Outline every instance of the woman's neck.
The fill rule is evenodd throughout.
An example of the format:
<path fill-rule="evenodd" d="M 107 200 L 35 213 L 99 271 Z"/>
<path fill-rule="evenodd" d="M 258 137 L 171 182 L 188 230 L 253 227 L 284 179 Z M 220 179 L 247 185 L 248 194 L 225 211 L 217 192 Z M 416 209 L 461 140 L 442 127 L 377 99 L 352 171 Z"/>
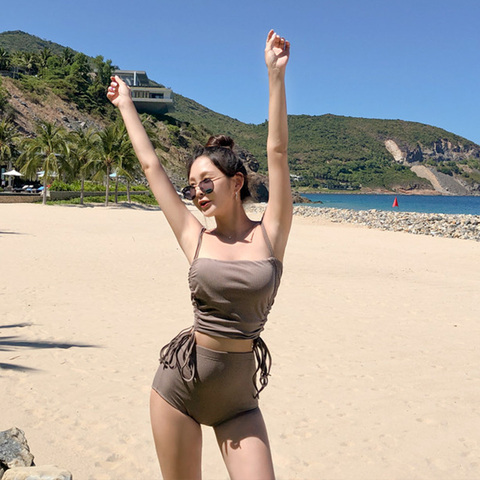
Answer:
<path fill-rule="evenodd" d="M 217 227 L 211 232 L 229 240 L 238 240 L 248 233 L 255 223 L 247 217 L 242 205 L 240 205 L 239 208 L 235 208 L 229 215 L 215 217 Z"/>

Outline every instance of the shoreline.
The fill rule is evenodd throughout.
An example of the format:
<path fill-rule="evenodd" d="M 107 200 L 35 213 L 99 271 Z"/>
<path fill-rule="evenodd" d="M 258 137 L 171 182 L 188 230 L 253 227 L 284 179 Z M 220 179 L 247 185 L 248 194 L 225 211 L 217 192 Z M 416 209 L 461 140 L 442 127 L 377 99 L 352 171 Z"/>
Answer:
<path fill-rule="evenodd" d="M 301 196 L 310 195 L 385 195 L 423 196 L 446 197 L 479 197 L 480 193 L 476 194 L 458 194 L 442 193 L 435 190 L 407 190 L 401 189 L 394 191 L 379 189 L 366 189 L 364 190 L 347 190 L 309 191 L 301 191 L 295 190 L 295 193 Z"/>

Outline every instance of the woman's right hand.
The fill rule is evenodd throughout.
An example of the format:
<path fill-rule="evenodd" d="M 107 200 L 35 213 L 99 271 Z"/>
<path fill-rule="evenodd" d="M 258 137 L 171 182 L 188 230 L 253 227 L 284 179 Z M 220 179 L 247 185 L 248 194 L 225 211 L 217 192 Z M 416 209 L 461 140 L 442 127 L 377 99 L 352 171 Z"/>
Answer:
<path fill-rule="evenodd" d="M 289 59 L 290 51 L 290 42 L 281 37 L 274 32 L 274 30 L 270 30 L 267 37 L 265 51 L 265 61 L 269 71 L 280 71 L 284 73 Z"/>
<path fill-rule="evenodd" d="M 119 76 L 116 75 L 111 77 L 111 82 L 108 88 L 107 97 L 115 107 L 122 108 L 126 104 L 133 101 L 132 100 L 130 88 L 126 84 Z"/>

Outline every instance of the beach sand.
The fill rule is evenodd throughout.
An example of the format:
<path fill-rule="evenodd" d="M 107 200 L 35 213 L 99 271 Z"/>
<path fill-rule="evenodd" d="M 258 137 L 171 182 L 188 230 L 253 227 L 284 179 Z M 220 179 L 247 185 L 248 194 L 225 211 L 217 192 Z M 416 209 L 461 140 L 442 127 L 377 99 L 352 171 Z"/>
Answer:
<path fill-rule="evenodd" d="M 480 243 L 372 230 L 358 226 L 330 223 L 325 220 L 295 217 L 284 265 L 284 277 L 264 335 L 274 360 L 269 386 L 261 394 L 261 406 L 268 428 L 278 480 L 480 479 L 480 366 L 478 345 L 480 336 Z M 149 426 L 148 399 L 160 347 L 193 321 L 187 281 L 188 265 L 160 210 L 134 206 L 90 207 L 11 204 L 0 206 L 1 283 L 0 362 L 0 431 L 16 426 L 24 430 L 37 465 L 56 464 L 71 471 L 77 480 L 161 479 Z M 212 430 L 204 428 L 204 479 L 228 479 Z"/>

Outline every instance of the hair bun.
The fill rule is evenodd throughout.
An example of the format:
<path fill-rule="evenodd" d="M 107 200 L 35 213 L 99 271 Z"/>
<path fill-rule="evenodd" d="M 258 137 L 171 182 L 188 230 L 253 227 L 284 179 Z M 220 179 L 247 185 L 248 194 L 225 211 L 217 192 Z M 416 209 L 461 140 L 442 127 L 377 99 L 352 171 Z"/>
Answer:
<path fill-rule="evenodd" d="M 219 147 L 230 148 L 232 151 L 234 146 L 234 142 L 232 138 L 228 136 L 222 134 L 220 135 L 211 136 L 208 140 L 205 146 L 206 147 Z"/>

